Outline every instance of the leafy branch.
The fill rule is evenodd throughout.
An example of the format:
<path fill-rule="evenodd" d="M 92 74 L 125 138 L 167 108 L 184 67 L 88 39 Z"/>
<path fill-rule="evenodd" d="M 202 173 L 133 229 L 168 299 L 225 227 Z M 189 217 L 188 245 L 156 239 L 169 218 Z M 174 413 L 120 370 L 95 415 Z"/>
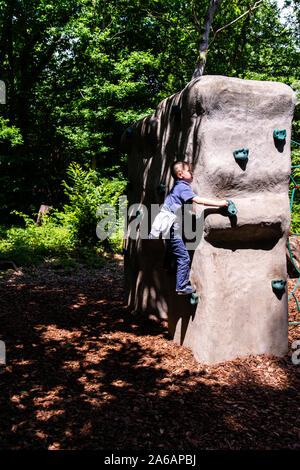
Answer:
<path fill-rule="evenodd" d="M 209 6 L 204 17 L 202 39 L 200 43 L 199 50 L 199 57 L 192 78 L 193 79 L 197 78 L 203 75 L 207 57 L 207 53 L 211 45 L 214 41 L 218 33 L 226 29 L 247 15 L 250 15 L 252 11 L 258 8 L 263 2 L 263 0 L 258 0 L 252 7 L 250 3 L 249 9 L 244 13 L 226 25 L 220 28 L 214 32 L 213 38 L 209 44 L 209 35 L 212 28 L 212 23 L 216 12 L 218 8 L 221 4 L 223 0 L 210 0 Z M 200 23 L 195 14 L 194 5 L 192 1 L 192 7 L 193 13 L 197 23 L 197 28 L 199 32 Z"/>
<path fill-rule="evenodd" d="M 250 5 L 249 9 L 244 13 L 226 25 L 220 28 L 216 31 L 214 33 L 213 37 L 208 46 L 208 50 L 214 41 L 217 35 L 217 34 L 226 29 L 237 22 L 245 16 L 249 14 L 250 15 L 252 11 L 253 11 L 259 7 L 263 1 L 264 0 L 259 0 L 252 6 Z"/>

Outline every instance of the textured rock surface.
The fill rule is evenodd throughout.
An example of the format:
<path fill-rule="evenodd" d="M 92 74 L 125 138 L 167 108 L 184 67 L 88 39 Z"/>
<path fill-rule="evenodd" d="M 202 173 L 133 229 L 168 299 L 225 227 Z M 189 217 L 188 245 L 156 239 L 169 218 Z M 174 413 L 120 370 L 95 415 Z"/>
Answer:
<path fill-rule="evenodd" d="M 188 298 L 175 296 L 175 276 L 167 273 L 162 269 L 164 249 L 162 240 L 127 239 L 125 243 L 125 271 L 129 304 L 133 307 L 168 319 L 170 333 L 174 340 L 191 348 L 198 361 L 212 364 L 239 357 L 264 353 L 282 356 L 287 352 L 288 308 L 286 291 L 276 292 L 272 289 L 271 280 L 286 279 L 286 240 L 290 224 L 288 188 L 291 167 L 290 156 L 291 124 L 295 100 L 293 91 L 283 83 L 251 81 L 218 76 L 205 76 L 191 82 L 183 91 L 163 101 L 158 107 L 155 114 L 139 121 L 131 127 L 132 133 L 123 135 L 123 146 L 129 154 L 129 179 L 131 183 L 128 193 L 129 204 L 161 204 L 166 196 L 157 190 L 160 183 L 165 184 L 167 193 L 173 184 L 169 169 L 173 160 L 184 159 L 192 164 L 194 174 L 193 189 L 200 197 L 233 199 L 238 210 L 237 217 L 230 218 L 216 209 L 205 208 L 204 213 L 205 220 L 204 235 L 196 249 L 191 252 L 192 262 L 191 279 L 199 295 L 199 305 L 191 305 Z M 241 163 L 234 159 L 233 151 L 243 148 L 249 149 L 248 161 Z M 273 129 L 287 129 L 286 141 L 279 143 L 273 138 Z M 199 216 L 204 207 L 198 206 L 193 209 Z"/>

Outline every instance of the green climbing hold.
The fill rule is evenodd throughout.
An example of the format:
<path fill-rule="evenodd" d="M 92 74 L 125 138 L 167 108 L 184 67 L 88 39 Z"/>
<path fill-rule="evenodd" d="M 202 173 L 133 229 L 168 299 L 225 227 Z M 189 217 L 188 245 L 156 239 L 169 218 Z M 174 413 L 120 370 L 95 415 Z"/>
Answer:
<path fill-rule="evenodd" d="M 157 187 L 157 190 L 158 194 L 165 194 L 166 190 L 166 185 L 161 183 L 161 185 L 160 183 Z"/>
<path fill-rule="evenodd" d="M 272 280 L 271 285 L 272 283 L 272 288 L 276 290 L 284 290 L 286 285 L 286 280 Z"/>
<path fill-rule="evenodd" d="M 126 132 L 126 136 L 128 137 L 132 137 L 133 133 L 133 130 L 131 128 L 127 128 L 125 132 Z"/>
<path fill-rule="evenodd" d="M 239 149 L 234 151 L 233 154 L 235 159 L 238 160 L 246 160 L 248 158 L 249 150 L 250 149 L 244 148 L 243 149 Z"/>
<path fill-rule="evenodd" d="M 238 211 L 237 210 L 236 206 L 235 205 L 232 200 L 228 200 L 226 201 L 230 204 L 227 206 L 227 210 L 230 216 L 235 215 L 236 215 Z"/>
<path fill-rule="evenodd" d="M 198 294 L 194 292 L 194 293 L 191 294 L 190 301 L 191 304 L 197 304 L 198 302 Z"/>
<path fill-rule="evenodd" d="M 278 140 L 283 141 L 287 138 L 286 137 L 287 134 L 285 129 L 279 130 L 281 129 L 275 129 L 273 132 L 273 134 L 274 138 Z"/>

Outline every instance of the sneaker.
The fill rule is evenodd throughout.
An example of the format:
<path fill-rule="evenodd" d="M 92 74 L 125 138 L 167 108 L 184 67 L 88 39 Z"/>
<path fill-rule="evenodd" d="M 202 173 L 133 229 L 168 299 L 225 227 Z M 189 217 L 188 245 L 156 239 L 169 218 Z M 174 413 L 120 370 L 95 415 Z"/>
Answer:
<path fill-rule="evenodd" d="M 195 290 L 194 286 L 190 285 L 191 286 L 187 286 L 183 289 L 182 290 L 176 291 L 178 295 L 187 295 L 191 294 L 196 291 Z"/>

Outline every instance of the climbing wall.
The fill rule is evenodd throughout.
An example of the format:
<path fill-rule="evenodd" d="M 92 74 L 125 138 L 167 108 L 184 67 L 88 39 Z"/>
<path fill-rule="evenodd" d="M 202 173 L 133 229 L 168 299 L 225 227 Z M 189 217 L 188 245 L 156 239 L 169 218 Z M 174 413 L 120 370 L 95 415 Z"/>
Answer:
<path fill-rule="evenodd" d="M 129 305 L 148 314 L 168 318 L 170 336 L 177 342 L 190 348 L 198 361 L 210 364 L 253 354 L 285 355 L 288 347 L 288 307 L 286 287 L 286 242 L 290 227 L 290 212 L 288 188 L 291 169 L 290 152 L 291 124 L 295 100 L 294 94 L 290 87 L 282 83 L 251 81 L 218 76 L 205 76 L 191 82 L 183 91 L 163 101 L 154 114 L 137 122 L 126 131 L 122 139 L 123 148 L 129 155 L 129 171 L 128 202 L 137 204 L 139 219 L 150 226 L 151 221 L 145 210 L 153 204 L 160 205 L 173 184 L 170 174 L 170 166 L 174 160 L 184 159 L 192 165 L 194 176 L 192 188 L 201 197 L 233 200 L 238 210 L 237 214 L 232 216 L 215 208 L 204 208 L 195 204 L 193 210 L 198 221 L 204 214 L 204 232 L 198 244 L 190 253 L 192 259 L 191 280 L 198 292 L 198 303 L 193 305 L 188 297 L 177 296 L 175 292 L 175 274 L 163 270 L 164 241 L 160 240 L 145 240 L 138 230 L 129 228 L 124 245 L 126 285 Z M 128 222 L 136 220 L 137 212 L 133 211 Z M 136 240 L 131 239 L 136 230 Z"/>

